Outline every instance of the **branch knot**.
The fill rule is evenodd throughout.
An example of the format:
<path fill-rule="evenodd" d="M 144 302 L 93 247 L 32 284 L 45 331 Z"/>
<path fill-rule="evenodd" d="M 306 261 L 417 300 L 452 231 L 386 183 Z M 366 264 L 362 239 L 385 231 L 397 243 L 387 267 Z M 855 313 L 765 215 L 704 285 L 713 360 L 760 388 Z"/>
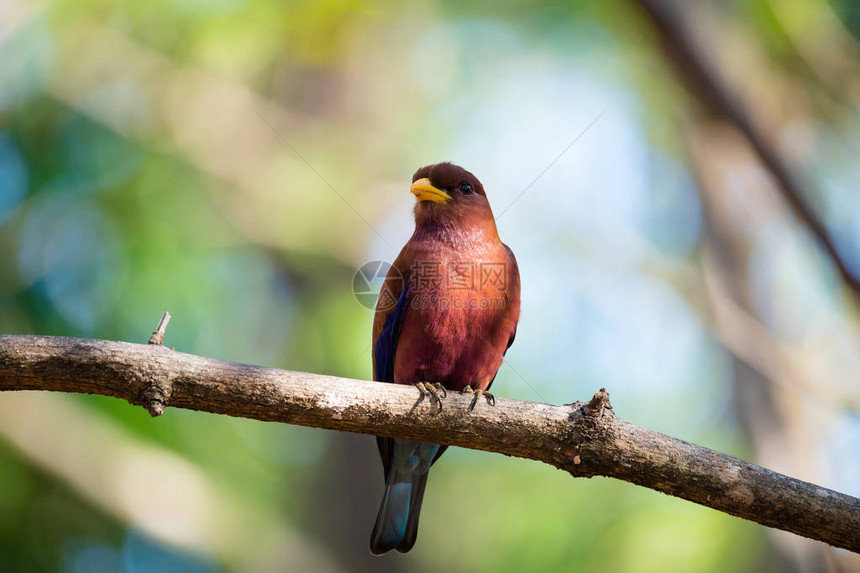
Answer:
<path fill-rule="evenodd" d="M 141 402 L 153 418 L 162 415 L 164 411 L 164 407 L 168 397 L 166 389 L 153 380 L 145 388 L 141 394 Z"/>
<path fill-rule="evenodd" d="M 587 416 L 594 417 L 601 417 L 606 409 L 613 410 L 609 398 L 609 393 L 603 388 L 601 388 L 588 403 L 583 406 L 583 411 Z"/>

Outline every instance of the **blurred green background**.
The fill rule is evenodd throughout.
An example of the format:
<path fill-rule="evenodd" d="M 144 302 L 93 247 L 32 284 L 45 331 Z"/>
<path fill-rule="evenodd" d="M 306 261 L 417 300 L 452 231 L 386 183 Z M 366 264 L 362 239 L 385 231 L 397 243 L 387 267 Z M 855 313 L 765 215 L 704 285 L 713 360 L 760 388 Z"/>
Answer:
<path fill-rule="evenodd" d="M 450 159 L 475 173 L 485 184 L 503 237 L 521 262 L 523 301 L 519 334 L 493 387 L 500 396 L 556 403 L 585 399 L 605 385 L 622 418 L 854 495 L 860 494 L 860 331 L 857 304 L 815 239 L 786 206 L 770 175 L 732 124 L 709 113 L 679 80 L 650 20 L 635 2 L 435 2 L 197 0 L 8 2 L 0 2 L 0 332 L 146 341 L 164 309 L 173 315 L 165 343 L 183 352 L 290 369 L 371 379 L 371 313 L 352 297 L 352 274 L 364 261 L 392 260 L 412 232 L 410 176 L 421 165 Z M 326 571 L 857 571 L 858 557 L 618 481 L 575 479 L 542 464 L 454 448 L 432 471 L 417 545 L 410 554 L 371 558 L 366 547 L 384 484 L 373 438 L 169 409 L 161 419 L 113 398 L 39 393 L 0 395 L 0 572 L 127 573 Z M 860 105 L 860 4 L 846 0 L 738 0 L 667 3 L 800 179 L 851 270 L 860 272 Z"/>

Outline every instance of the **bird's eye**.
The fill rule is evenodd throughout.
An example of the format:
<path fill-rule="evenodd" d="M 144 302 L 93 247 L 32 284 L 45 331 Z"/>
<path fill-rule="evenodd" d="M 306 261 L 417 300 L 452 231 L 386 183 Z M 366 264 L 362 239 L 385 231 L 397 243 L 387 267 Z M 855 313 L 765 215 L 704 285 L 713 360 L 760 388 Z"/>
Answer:
<path fill-rule="evenodd" d="M 460 191 L 464 194 L 470 194 L 473 192 L 471 184 L 465 183 L 460 185 Z"/>

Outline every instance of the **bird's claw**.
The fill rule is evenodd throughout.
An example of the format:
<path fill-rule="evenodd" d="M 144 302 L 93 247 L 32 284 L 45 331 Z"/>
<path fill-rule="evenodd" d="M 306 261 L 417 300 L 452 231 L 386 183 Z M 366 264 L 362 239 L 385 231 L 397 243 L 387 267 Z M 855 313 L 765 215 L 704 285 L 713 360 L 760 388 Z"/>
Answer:
<path fill-rule="evenodd" d="M 441 383 L 423 382 L 420 381 L 414 384 L 421 394 L 422 398 L 430 396 L 431 403 L 434 399 L 438 404 L 440 412 L 442 409 L 442 399 L 447 397 L 447 391 Z"/>
<path fill-rule="evenodd" d="M 474 397 L 469 406 L 468 411 L 472 411 L 481 397 L 482 396 L 486 398 L 487 402 L 490 406 L 495 406 L 495 397 L 491 392 L 479 389 L 474 389 L 470 386 L 466 386 L 462 392 L 467 393 L 474 394 Z"/>

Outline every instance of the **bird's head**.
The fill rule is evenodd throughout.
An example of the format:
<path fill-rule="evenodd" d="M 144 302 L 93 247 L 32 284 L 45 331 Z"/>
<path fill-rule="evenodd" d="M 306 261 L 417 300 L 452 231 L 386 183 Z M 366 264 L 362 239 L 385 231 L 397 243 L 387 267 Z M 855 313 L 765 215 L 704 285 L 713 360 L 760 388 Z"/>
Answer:
<path fill-rule="evenodd" d="M 418 200 L 415 209 L 416 224 L 420 226 L 427 224 L 450 224 L 459 226 L 469 223 L 483 223 L 495 227 L 493 215 L 482 184 L 473 174 L 463 168 L 448 162 L 444 162 L 419 168 L 413 176 L 410 190 Z"/>

